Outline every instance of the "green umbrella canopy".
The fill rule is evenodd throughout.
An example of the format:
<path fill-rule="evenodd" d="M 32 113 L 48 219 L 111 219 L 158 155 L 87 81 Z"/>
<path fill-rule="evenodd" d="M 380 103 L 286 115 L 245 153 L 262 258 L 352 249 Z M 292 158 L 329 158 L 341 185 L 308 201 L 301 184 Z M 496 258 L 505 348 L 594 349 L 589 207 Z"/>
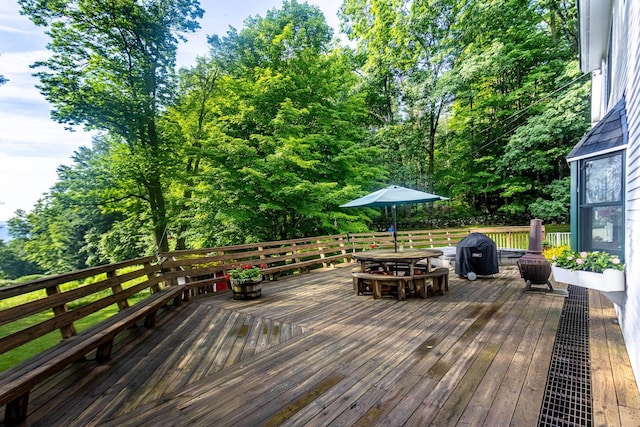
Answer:
<path fill-rule="evenodd" d="M 432 202 L 440 200 L 448 200 L 448 198 L 424 192 L 395 185 L 390 185 L 389 187 L 379 190 L 349 202 L 339 207 L 377 207 L 392 206 L 392 211 L 394 246 L 397 253 L 397 236 L 396 205 L 399 204 L 422 203 Z"/>
<path fill-rule="evenodd" d="M 374 192 L 349 202 L 339 207 L 376 207 L 391 206 L 399 204 L 422 203 L 431 202 L 441 200 L 448 200 L 448 198 L 424 192 L 394 185 L 388 187 Z"/>

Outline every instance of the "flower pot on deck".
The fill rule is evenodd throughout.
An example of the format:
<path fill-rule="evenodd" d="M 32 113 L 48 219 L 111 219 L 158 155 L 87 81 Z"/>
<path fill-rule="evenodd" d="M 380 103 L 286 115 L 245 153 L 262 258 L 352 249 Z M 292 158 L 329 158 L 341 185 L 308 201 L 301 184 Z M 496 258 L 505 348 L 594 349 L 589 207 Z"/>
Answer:
<path fill-rule="evenodd" d="M 598 273 L 589 271 L 575 270 L 569 270 L 552 265 L 552 270 L 555 281 L 574 285 L 605 292 L 625 291 L 625 272 L 612 269 L 605 269 L 602 273 Z"/>
<path fill-rule="evenodd" d="M 261 296 L 262 282 L 262 276 L 258 279 L 240 279 L 230 278 L 231 287 L 233 292 L 233 298 L 236 300 L 248 300 L 258 298 Z"/>

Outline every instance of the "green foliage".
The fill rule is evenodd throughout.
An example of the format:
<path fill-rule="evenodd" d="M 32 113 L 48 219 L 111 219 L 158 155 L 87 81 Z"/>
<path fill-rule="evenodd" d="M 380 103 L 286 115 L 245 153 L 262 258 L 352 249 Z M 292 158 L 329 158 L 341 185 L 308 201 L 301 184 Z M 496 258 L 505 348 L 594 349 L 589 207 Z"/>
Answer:
<path fill-rule="evenodd" d="M 461 22 L 466 27 L 462 37 L 468 44 L 459 64 L 459 82 L 450 125 L 452 145 L 456 146 L 451 163 L 458 165 L 463 172 L 454 178 L 453 186 L 468 188 L 461 194 L 480 211 L 489 212 L 497 209 L 524 218 L 531 215 L 532 206 L 539 214 L 543 208 L 546 218 L 565 218 L 560 205 L 546 189 L 550 183 L 568 177 L 568 168 L 564 158 L 588 128 L 588 84 L 578 70 L 575 49 L 571 39 L 563 37 L 548 21 L 561 23 L 564 32 L 568 37 L 573 20 L 560 19 L 555 2 L 527 2 L 504 0 L 490 3 L 474 2 L 467 8 Z M 478 159 L 492 159 L 479 167 L 470 165 Z M 543 201 L 556 202 L 551 206 L 543 205 Z"/>
<path fill-rule="evenodd" d="M 252 266 L 247 264 L 247 265 L 238 266 L 228 271 L 228 274 L 230 278 L 241 280 L 258 280 L 262 275 L 261 268 Z"/>
<path fill-rule="evenodd" d="M 369 108 L 382 126 L 376 137 L 376 143 L 385 148 L 383 157 L 392 182 L 422 189 L 433 190 L 435 185 L 436 151 L 437 134 L 441 119 L 451 98 L 454 80 L 453 71 L 461 49 L 455 42 L 458 35 L 454 24 L 460 14 L 462 2 L 455 0 L 446 0 L 410 2 L 399 0 L 389 2 L 374 0 L 366 2 L 348 0 L 344 2 L 341 11 L 345 30 L 351 39 L 357 41 L 360 54 L 365 58 L 363 66 L 368 75 L 362 88 L 369 102 Z"/>
<path fill-rule="evenodd" d="M 542 219 L 546 222 L 569 223 L 570 193 L 570 177 L 566 177 L 561 179 L 554 181 L 544 188 L 546 194 L 549 198 L 538 198 L 535 202 L 530 205 L 530 209 L 532 216 Z"/>
<path fill-rule="evenodd" d="M 290 0 L 263 16 L 248 17 L 241 29 L 232 28 L 225 36 L 210 36 L 210 52 L 192 67 L 174 73 L 175 49 L 180 32 L 193 31 L 202 12 L 196 0 L 137 2 L 19 0 L 25 14 L 49 31 L 52 57 L 37 64 L 40 88 L 54 107 L 54 119 L 69 125 L 103 130 L 90 148 L 82 147 L 73 155 L 73 164 L 59 168 L 59 181 L 29 214 L 20 213 L 12 224 L 18 240 L 5 263 L 35 266 L 38 271 L 62 272 L 149 254 L 160 250 L 235 244 L 387 227 L 390 218 L 377 209 L 350 210 L 338 208 L 344 202 L 393 183 L 451 197 L 444 206 L 415 206 L 398 212 L 401 227 L 463 226 L 475 221 L 502 224 L 527 223 L 532 215 L 548 222 L 567 222 L 569 205 L 567 153 L 588 129 L 588 83 L 577 67 L 576 7 L 572 1 L 346 0 L 341 7 L 343 26 L 356 49 L 338 46 L 318 7 Z"/>
<path fill-rule="evenodd" d="M 17 279 L 25 276 L 42 273 L 42 270 L 34 263 L 27 260 L 23 250 L 24 244 L 23 240 L 14 239 L 7 243 L 6 243 L 0 239 L 0 278 L 5 279 Z"/>
<path fill-rule="evenodd" d="M 195 129 L 200 132 L 195 152 L 198 160 L 197 181 L 192 181 L 193 197 L 204 200 L 203 204 L 193 205 L 184 198 L 182 206 L 190 211 L 190 226 L 197 234 L 183 227 L 178 238 L 186 237 L 193 244 L 214 245 L 288 238 L 336 232 L 335 221 L 354 217 L 337 209 L 338 205 L 357 194 L 357 185 L 366 183 L 380 171 L 370 161 L 377 149 L 359 145 L 367 136 L 365 127 L 367 115 L 363 99 L 353 91 L 358 81 L 348 52 L 330 46 L 331 32 L 317 7 L 285 1 L 282 9 L 269 11 L 266 18 L 255 17 L 246 21 L 246 27 L 240 31 L 230 31 L 225 38 L 211 37 L 212 55 L 209 65 L 201 64 L 192 71 L 184 74 L 185 79 L 200 76 L 183 100 L 187 104 L 194 98 L 205 101 L 199 111 L 208 118 L 208 126 L 200 126 L 184 103 L 172 110 L 173 121 L 181 123 L 183 141 L 194 141 Z M 204 84 L 207 70 L 219 70 L 215 85 L 208 89 Z M 338 221 L 340 229 L 345 229 L 344 221 Z"/>
<path fill-rule="evenodd" d="M 107 131 L 115 138 L 119 138 L 127 145 L 130 170 L 143 190 L 157 245 L 166 250 L 166 242 L 161 239 L 166 225 L 166 206 L 163 181 L 164 164 L 169 164 L 167 157 L 172 141 L 164 140 L 158 132 L 158 120 L 164 106 L 168 105 L 174 96 L 175 78 L 174 73 L 177 39 L 180 33 L 193 31 L 199 27 L 196 20 L 204 14 L 197 0 L 162 0 L 150 2 L 88 0 L 49 1 L 44 0 L 18 0 L 23 12 L 37 25 L 44 26 L 52 41 L 48 46 L 52 53 L 48 59 L 35 64 L 40 82 L 40 90 L 53 105 L 52 117 L 62 123 Z"/>

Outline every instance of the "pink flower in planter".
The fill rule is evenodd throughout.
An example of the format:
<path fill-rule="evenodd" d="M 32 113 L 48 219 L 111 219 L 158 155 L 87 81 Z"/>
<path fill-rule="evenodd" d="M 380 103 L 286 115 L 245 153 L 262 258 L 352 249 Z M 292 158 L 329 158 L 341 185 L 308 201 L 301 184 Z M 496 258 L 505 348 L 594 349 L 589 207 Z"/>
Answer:
<path fill-rule="evenodd" d="M 579 257 L 576 261 L 576 264 L 580 265 L 584 264 L 584 260 L 580 258 Z"/>

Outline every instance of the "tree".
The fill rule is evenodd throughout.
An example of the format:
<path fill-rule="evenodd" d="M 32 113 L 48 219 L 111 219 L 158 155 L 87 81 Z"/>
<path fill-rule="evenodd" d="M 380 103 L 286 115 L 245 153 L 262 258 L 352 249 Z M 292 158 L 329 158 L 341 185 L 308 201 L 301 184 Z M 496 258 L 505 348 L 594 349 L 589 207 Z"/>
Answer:
<path fill-rule="evenodd" d="M 449 163 L 444 163 L 445 168 L 454 164 L 463 172 L 455 176 L 445 176 L 450 186 L 476 210 L 483 213 L 500 212 L 516 221 L 521 221 L 530 215 L 529 206 L 539 197 L 549 197 L 544 190 L 552 181 L 565 177 L 568 171 L 561 157 L 577 142 L 587 123 L 585 119 L 587 106 L 584 96 L 584 83 L 576 66 L 576 50 L 571 38 L 573 21 L 569 19 L 561 20 L 564 31 L 558 31 L 558 16 L 557 2 L 541 1 L 502 0 L 494 2 L 469 2 L 459 24 L 463 29 L 460 39 L 466 46 L 457 68 L 459 79 L 449 124 L 450 136 Z"/>
<path fill-rule="evenodd" d="M 379 100 L 371 106 L 374 111 L 380 111 L 380 106 L 391 105 L 382 111 L 394 110 L 394 117 L 389 120 L 389 114 L 376 114 L 388 119 L 381 125 L 392 128 L 383 130 L 377 140 L 384 141 L 391 135 L 396 135 L 389 143 L 385 155 L 390 161 L 389 168 L 394 181 L 433 191 L 437 132 L 441 117 L 449 105 L 453 88 L 451 75 L 462 47 L 455 43 L 457 36 L 456 23 L 462 7 L 462 2 L 455 0 L 423 0 L 419 1 L 397 0 L 371 0 L 365 1 L 347 0 L 340 9 L 344 28 L 351 39 L 357 40 L 360 52 L 367 57 L 362 67 L 372 81 L 380 83 L 381 92 L 395 97 L 393 102 Z M 377 76 L 390 76 L 384 80 Z M 392 86 L 386 86 L 389 81 L 393 82 Z"/>
<path fill-rule="evenodd" d="M 363 99 L 352 90 L 357 82 L 349 52 L 331 46 L 331 31 L 317 7 L 292 1 L 283 3 L 282 9 L 269 11 L 265 18 L 257 17 L 247 20 L 243 31 L 230 30 L 225 38 L 212 37 L 212 63 L 219 65 L 222 74 L 213 102 L 214 117 L 202 149 L 206 156 L 199 195 L 204 202 L 198 208 L 207 227 L 200 227 L 210 244 L 292 238 L 333 232 L 350 227 L 345 221 L 354 216 L 336 207 L 355 196 L 360 184 L 370 185 L 379 170 L 370 164 L 372 149 L 359 145 L 366 137 L 366 112 Z M 337 219 L 338 229 L 333 228 Z"/>
<path fill-rule="evenodd" d="M 189 32 L 199 28 L 196 20 L 204 14 L 197 0 L 156 0 L 141 2 L 130 0 L 19 0 L 22 10 L 37 25 L 46 27 L 52 41 L 49 46 L 53 56 L 34 65 L 39 68 L 40 90 L 53 105 L 52 117 L 59 122 L 72 126 L 83 125 L 88 128 L 104 130 L 121 139 L 132 159 L 136 160 L 137 179 L 145 193 L 136 195 L 145 199 L 156 242 L 160 250 L 166 250 L 168 246 L 163 238 L 167 224 L 164 180 L 167 148 L 172 142 L 164 140 L 158 131 L 158 120 L 164 108 L 174 97 L 175 78 L 174 71 L 177 41 L 182 32 Z"/>
<path fill-rule="evenodd" d="M 187 238 L 193 217 L 197 215 L 197 203 L 193 204 L 194 190 L 199 183 L 199 178 L 205 148 L 212 143 L 213 136 L 216 132 L 216 118 L 221 110 L 220 106 L 224 104 L 224 96 L 219 96 L 221 73 L 219 66 L 210 60 L 200 56 L 193 68 L 180 70 L 180 91 L 175 103 L 164 116 L 161 124 L 167 134 L 171 134 L 172 138 L 179 142 L 180 154 L 175 157 L 183 160 L 184 165 L 182 170 L 176 169 L 173 178 L 172 189 L 176 195 L 173 205 L 172 225 L 175 229 L 169 237 L 176 237 L 175 250 L 187 249 Z"/>
<path fill-rule="evenodd" d="M 135 173 L 126 174 L 135 167 L 122 144 L 112 144 L 112 140 L 106 136 L 93 138 L 93 148 L 81 147 L 72 155 L 73 164 L 58 167 L 58 180 L 28 214 L 22 212 L 10 221 L 12 233 L 24 239 L 23 248 L 24 257 L 50 273 L 60 273 L 152 254 L 156 250 L 147 216 L 142 214 L 144 201 L 142 197 L 132 197 L 138 187 L 143 192 Z"/>
<path fill-rule="evenodd" d="M 16 216 L 8 221 L 9 234 L 12 238 L 7 244 L 0 239 L 0 278 L 11 279 L 16 279 L 27 275 L 44 273 L 43 271 L 36 263 L 29 261 L 24 249 L 25 243 L 28 242 L 29 234 L 29 229 L 28 224 L 24 221 L 26 213 L 22 210 L 16 210 Z"/>
<path fill-rule="evenodd" d="M 17 279 L 26 275 L 39 274 L 43 272 L 37 265 L 24 259 L 22 252 L 21 242 L 13 240 L 7 243 L 1 240 L 0 241 L 0 278 L 5 279 Z"/>

